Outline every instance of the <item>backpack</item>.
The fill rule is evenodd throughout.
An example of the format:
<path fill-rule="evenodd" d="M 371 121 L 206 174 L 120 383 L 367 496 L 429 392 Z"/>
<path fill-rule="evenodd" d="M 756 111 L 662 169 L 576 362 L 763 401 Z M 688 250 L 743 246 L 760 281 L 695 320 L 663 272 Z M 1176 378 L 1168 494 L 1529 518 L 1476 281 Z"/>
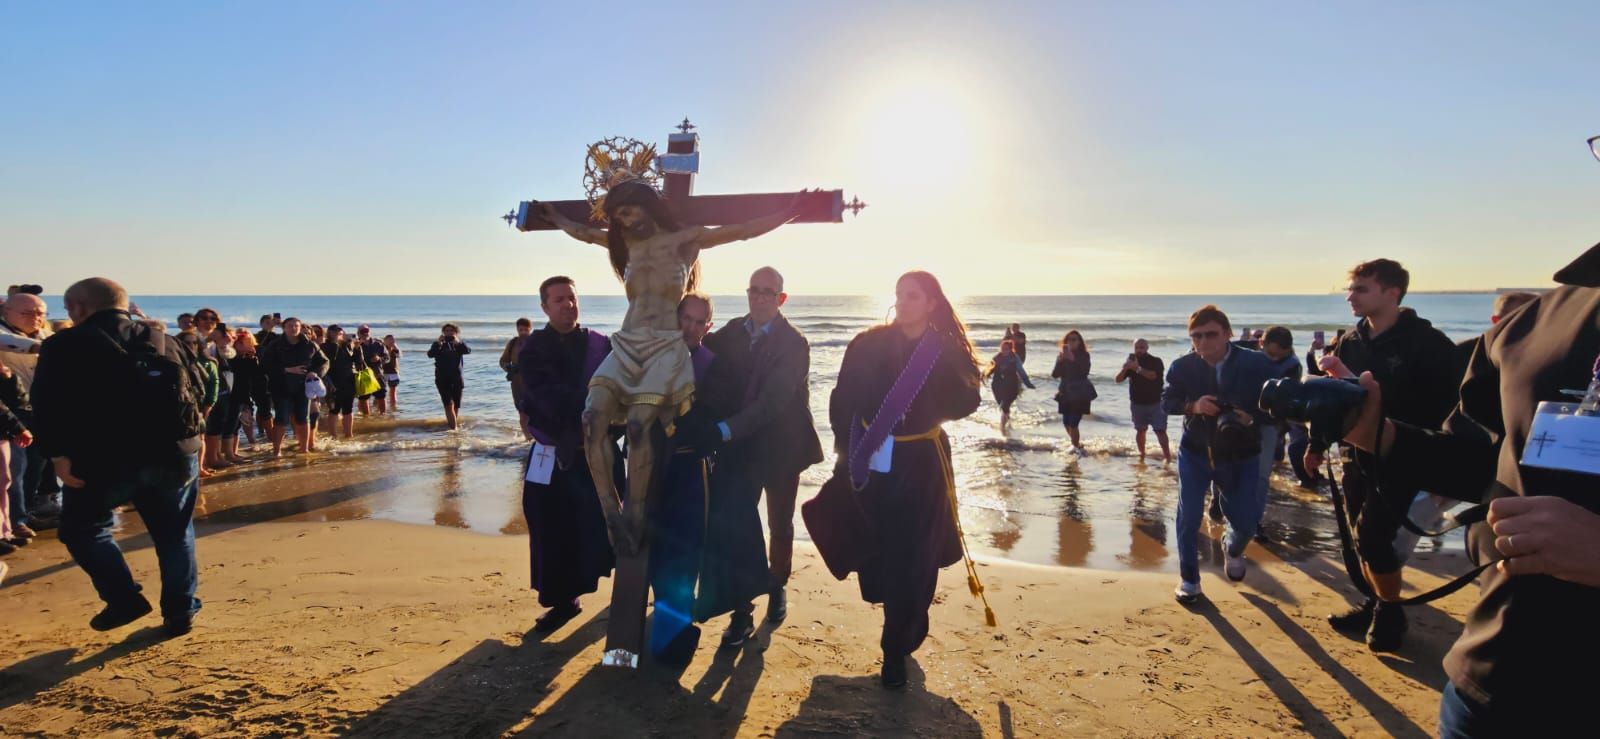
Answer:
<path fill-rule="evenodd" d="M 124 438 L 144 451 L 160 453 L 170 451 L 176 443 L 204 433 L 205 427 L 200 408 L 202 395 L 193 361 L 182 362 L 167 355 L 167 335 L 151 329 L 143 342 L 136 340 L 125 345 L 107 332 L 99 332 L 115 348 L 120 360 L 116 365 L 122 387 L 126 390 L 122 417 Z"/>

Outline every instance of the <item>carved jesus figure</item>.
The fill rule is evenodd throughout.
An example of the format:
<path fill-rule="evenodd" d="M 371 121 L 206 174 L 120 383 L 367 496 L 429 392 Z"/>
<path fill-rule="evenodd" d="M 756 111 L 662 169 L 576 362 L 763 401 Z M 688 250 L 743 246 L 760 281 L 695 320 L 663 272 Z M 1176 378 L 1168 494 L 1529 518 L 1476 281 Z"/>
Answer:
<path fill-rule="evenodd" d="M 744 223 L 720 227 L 679 226 L 652 186 L 636 181 L 619 184 L 605 196 L 604 209 L 610 228 L 602 229 L 568 220 L 547 203 L 537 204 L 541 216 L 578 240 L 606 247 L 615 273 L 623 281 L 629 305 L 620 329 L 611 335 L 612 353 L 601 363 L 590 383 L 583 419 L 586 458 L 599 495 L 614 548 L 622 557 L 637 554 L 643 544 L 644 512 L 656 450 L 651 433 L 653 424 L 667 424 L 688 406 L 694 395 L 694 369 L 675 314 L 679 301 L 697 283 L 701 250 L 762 235 L 796 218 L 799 196 L 783 211 Z M 611 474 L 615 447 L 610 441 L 610 426 L 625 423 L 628 446 L 626 498 L 621 500 Z"/>

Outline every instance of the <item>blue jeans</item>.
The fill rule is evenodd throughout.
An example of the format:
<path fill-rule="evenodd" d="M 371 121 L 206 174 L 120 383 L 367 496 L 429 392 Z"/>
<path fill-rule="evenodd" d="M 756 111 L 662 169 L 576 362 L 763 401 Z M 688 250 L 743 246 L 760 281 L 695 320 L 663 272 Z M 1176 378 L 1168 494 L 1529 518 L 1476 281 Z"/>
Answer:
<path fill-rule="evenodd" d="M 11 445 L 11 453 L 9 466 L 10 482 L 5 493 L 10 498 L 10 519 L 13 526 L 30 524 L 31 520 L 28 514 L 25 485 L 28 457 L 27 450 L 12 442 L 3 442 Z"/>
<path fill-rule="evenodd" d="M 1198 540 L 1200 523 L 1205 510 L 1206 494 L 1214 482 L 1221 494 L 1222 507 L 1230 528 L 1224 542 L 1229 556 L 1240 556 L 1254 535 L 1262 513 L 1264 496 L 1259 487 L 1259 460 L 1255 455 L 1239 461 L 1218 463 L 1214 470 L 1207 454 L 1180 447 L 1178 466 L 1180 482 L 1180 496 L 1176 516 L 1176 536 L 1180 567 L 1180 575 L 1185 582 L 1199 583 Z"/>
<path fill-rule="evenodd" d="M 1270 483 L 1271 473 L 1276 464 L 1275 448 L 1282 433 L 1276 423 L 1260 424 L 1260 433 L 1262 449 L 1259 459 L 1259 474 L 1258 485 L 1259 495 L 1255 498 L 1258 505 L 1258 511 L 1254 519 L 1258 526 L 1264 515 L 1270 489 Z"/>
<path fill-rule="evenodd" d="M 141 586 L 135 581 L 113 536 L 113 509 L 118 501 L 132 501 L 149 533 L 159 562 L 162 585 L 160 604 L 163 617 L 170 619 L 191 617 L 202 605 L 196 597 L 197 575 L 193 513 L 197 498 L 199 461 L 197 455 L 192 454 L 142 468 L 113 483 L 92 483 L 83 489 L 69 489 L 64 492 L 58 534 L 76 563 L 88 574 L 100 598 L 112 607 L 126 607 L 140 599 Z"/>

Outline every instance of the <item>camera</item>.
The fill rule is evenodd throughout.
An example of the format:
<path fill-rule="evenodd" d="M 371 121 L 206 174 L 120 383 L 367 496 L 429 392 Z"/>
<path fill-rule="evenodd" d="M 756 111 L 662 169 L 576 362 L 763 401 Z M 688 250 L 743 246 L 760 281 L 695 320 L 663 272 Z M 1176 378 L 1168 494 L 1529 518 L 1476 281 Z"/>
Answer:
<path fill-rule="evenodd" d="M 1215 420 L 1216 426 L 1211 445 L 1212 453 L 1216 459 L 1230 461 L 1245 459 L 1261 451 L 1260 437 L 1253 425 L 1240 420 L 1235 411 L 1240 409 L 1226 402 L 1217 401 L 1219 413 Z"/>
<path fill-rule="evenodd" d="M 1310 438 L 1322 444 L 1336 444 L 1346 435 L 1357 419 L 1366 397 L 1366 390 L 1353 378 L 1312 378 L 1304 383 L 1294 379 L 1284 378 L 1270 380 L 1263 386 L 1259 400 L 1260 409 L 1269 414 L 1276 420 L 1309 424 Z"/>

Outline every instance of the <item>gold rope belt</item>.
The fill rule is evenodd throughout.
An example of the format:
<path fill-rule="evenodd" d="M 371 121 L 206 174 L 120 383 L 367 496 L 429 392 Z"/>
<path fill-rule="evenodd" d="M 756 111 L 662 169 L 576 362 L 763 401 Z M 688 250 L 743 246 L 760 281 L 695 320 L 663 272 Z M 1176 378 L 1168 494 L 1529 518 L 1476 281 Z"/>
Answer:
<path fill-rule="evenodd" d="M 997 617 L 987 601 L 984 588 L 979 579 L 975 564 L 970 555 L 960 517 L 951 459 L 942 453 L 937 455 L 940 461 L 940 468 L 943 475 L 947 497 L 953 521 L 961 545 L 963 561 L 967 572 L 969 591 L 984 604 L 986 624 L 991 627 L 997 627 Z M 893 437 L 897 443 L 905 442 L 928 441 L 938 442 L 945 436 L 941 426 L 936 425 L 924 433 L 912 435 L 897 435 Z"/>

